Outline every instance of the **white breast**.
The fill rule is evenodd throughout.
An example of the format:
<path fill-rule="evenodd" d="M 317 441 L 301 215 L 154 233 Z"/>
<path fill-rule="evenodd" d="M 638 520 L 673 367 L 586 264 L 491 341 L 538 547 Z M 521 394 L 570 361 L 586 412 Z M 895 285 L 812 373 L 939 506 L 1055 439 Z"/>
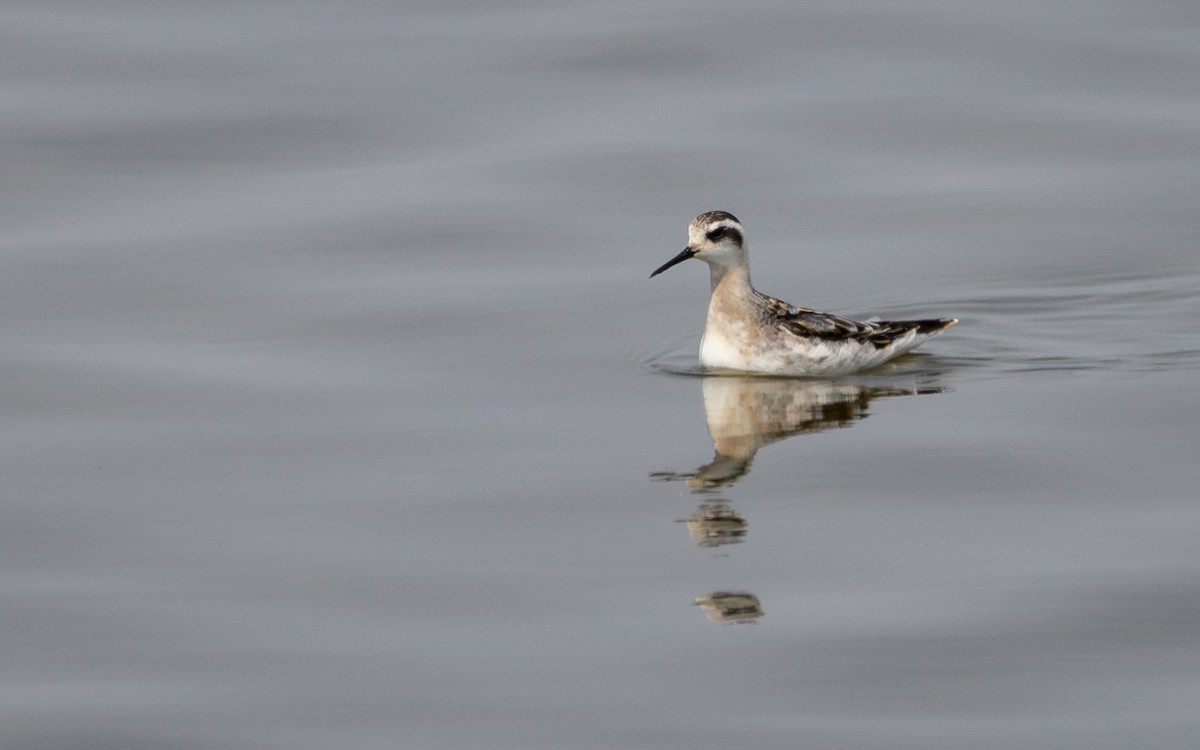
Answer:
<path fill-rule="evenodd" d="M 742 370 L 752 370 L 757 369 L 750 366 L 742 346 L 737 343 L 737 339 L 708 329 L 702 338 L 700 349 L 700 361 L 703 366 L 709 368 L 722 368 Z M 741 331 L 730 331 L 737 336 Z"/>

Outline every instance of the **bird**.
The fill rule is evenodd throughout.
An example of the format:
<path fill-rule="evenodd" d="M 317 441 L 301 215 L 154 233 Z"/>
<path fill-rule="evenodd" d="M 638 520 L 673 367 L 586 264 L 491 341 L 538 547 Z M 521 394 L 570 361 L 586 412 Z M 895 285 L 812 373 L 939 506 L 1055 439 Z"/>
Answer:
<path fill-rule="evenodd" d="M 695 258 L 709 265 L 712 292 L 700 349 L 700 364 L 707 370 L 783 376 L 841 376 L 874 368 L 904 353 L 959 322 L 952 318 L 888 321 L 880 320 L 858 321 L 786 303 L 752 288 L 745 231 L 741 222 L 728 211 L 711 211 L 698 215 L 689 225 L 686 249 L 653 271 L 651 278 L 684 261 Z"/>

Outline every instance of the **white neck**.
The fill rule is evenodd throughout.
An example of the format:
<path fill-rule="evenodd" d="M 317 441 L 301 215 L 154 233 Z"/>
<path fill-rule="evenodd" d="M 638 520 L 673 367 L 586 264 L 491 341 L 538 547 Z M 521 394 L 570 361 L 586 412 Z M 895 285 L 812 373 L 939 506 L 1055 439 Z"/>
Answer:
<path fill-rule="evenodd" d="M 719 286 L 723 294 L 748 295 L 752 288 L 750 282 L 749 269 L 747 265 L 725 266 L 714 264 L 709 265 L 710 272 L 711 290 L 713 294 L 717 294 Z"/>

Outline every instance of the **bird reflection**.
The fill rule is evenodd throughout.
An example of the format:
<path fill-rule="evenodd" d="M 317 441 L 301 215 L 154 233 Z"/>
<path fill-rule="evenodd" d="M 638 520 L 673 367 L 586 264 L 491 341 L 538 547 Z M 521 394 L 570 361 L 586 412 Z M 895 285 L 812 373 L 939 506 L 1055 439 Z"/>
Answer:
<path fill-rule="evenodd" d="M 758 449 L 796 435 L 846 427 L 868 416 L 868 405 L 877 398 L 941 392 L 941 388 L 930 385 L 902 387 L 884 384 L 875 385 L 849 381 L 738 377 L 706 377 L 702 384 L 705 417 L 716 455 L 710 462 L 689 473 L 657 472 L 651 477 L 663 481 L 682 480 L 693 492 L 706 493 L 730 486 L 747 473 Z"/>
<path fill-rule="evenodd" d="M 746 533 L 747 522 L 733 511 L 725 501 L 716 500 L 703 502 L 685 523 L 692 538 L 701 547 L 712 547 L 740 542 Z"/>
<path fill-rule="evenodd" d="M 747 592 L 726 592 L 722 591 L 696 597 L 695 603 L 704 609 L 706 614 L 711 621 L 718 622 L 751 622 L 763 616 L 764 612 L 757 597 Z"/>
<path fill-rule="evenodd" d="M 858 381 L 713 376 L 702 381 L 704 412 L 714 451 L 712 460 L 689 473 L 657 472 L 650 477 L 664 481 L 681 481 L 694 493 L 705 497 L 689 518 L 683 520 L 693 541 L 703 549 L 744 542 L 749 522 L 735 511 L 727 498 L 719 497 L 748 472 L 758 449 L 793 436 L 847 427 L 868 416 L 868 408 L 875 399 L 920 394 L 940 393 L 943 389 L 929 383 L 905 383 L 877 379 Z M 694 598 L 712 622 L 752 623 L 765 614 L 757 597 L 748 591 L 717 591 Z"/>

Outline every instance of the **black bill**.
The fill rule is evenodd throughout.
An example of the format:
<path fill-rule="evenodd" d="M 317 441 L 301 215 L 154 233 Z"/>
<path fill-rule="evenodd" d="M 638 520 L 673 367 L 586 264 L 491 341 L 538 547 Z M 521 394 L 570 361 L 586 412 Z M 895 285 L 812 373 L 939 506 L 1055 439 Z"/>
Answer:
<path fill-rule="evenodd" d="M 655 270 L 650 276 L 652 278 L 675 265 L 691 258 L 695 255 L 695 251 L 688 247 L 673 258 Z"/>

